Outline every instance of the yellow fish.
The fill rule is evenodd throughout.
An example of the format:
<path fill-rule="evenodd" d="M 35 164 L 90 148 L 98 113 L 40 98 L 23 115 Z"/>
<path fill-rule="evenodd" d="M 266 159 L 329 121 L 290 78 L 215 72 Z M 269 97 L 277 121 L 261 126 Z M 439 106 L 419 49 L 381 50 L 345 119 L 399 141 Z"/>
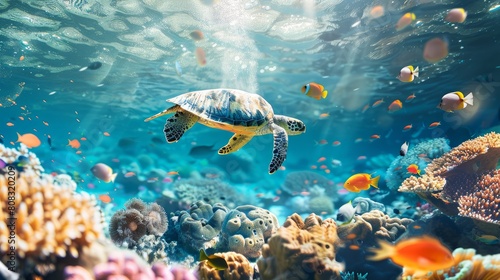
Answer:
<path fill-rule="evenodd" d="M 213 268 L 217 270 L 224 270 L 228 268 L 229 267 L 226 261 L 223 257 L 213 254 L 208 256 L 204 250 L 205 249 L 200 249 L 200 261 L 207 261 L 208 265 Z"/>
<path fill-rule="evenodd" d="M 301 88 L 302 93 L 305 93 L 306 95 L 311 97 L 317 100 L 319 100 L 322 98 L 326 98 L 328 93 L 325 89 L 323 85 L 312 82 L 305 85 Z"/>
<path fill-rule="evenodd" d="M 411 82 L 415 79 L 414 78 L 419 76 L 419 69 L 418 65 L 414 70 L 414 67 L 411 65 L 404 67 L 400 70 L 400 73 L 397 78 L 401 81 L 404 82 Z"/>
<path fill-rule="evenodd" d="M 372 186 L 376 188 L 378 188 L 378 182 L 380 178 L 380 176 L 378 176 L 373 178 L 372 179 L 371 174 L 365 173 L 360 173 L 353 175 L 348 179 L 346 180 L 344 184 L 344 188 L 351 192 L 359 192 L 362 190 L 367 190 Z"/>
<path fill-rule="evenodd" d="M 414 13 L 406 13 L 399 19 L 396 25 L 396 30 L 399 31 L 405 28 L 411 24 L 415 19 L 416 21 L 416 17 Z"/>
<path fill-rule="evenodd" d="M 445 94 L 442 98 L 440 103 L 437 107 L 447 112 L 452 112 L 458 110 L 464 109 L 467 105 L 473 106 L 473 96 L 472 92 L 468 94 L 465 98 L 463 93 L 459 91 L 455 91 L 457 92 L 453 92 Z"/>

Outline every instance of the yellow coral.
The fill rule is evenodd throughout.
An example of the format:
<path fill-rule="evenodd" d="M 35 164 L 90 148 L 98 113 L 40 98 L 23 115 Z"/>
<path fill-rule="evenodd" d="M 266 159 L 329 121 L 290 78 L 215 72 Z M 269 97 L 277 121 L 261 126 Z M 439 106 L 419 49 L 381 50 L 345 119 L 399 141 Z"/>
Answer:
<path fill-rule="evenodd" d="M 11 214 L 15 214 L 16 220 L 15 232 L 17 257 L 23 259 L 32 259 L 37 262 L 41 260 L 50 260 L 51 258 L 71 256 L 77 258 L 84 248 L 91 246 L 93 242 L 102 236 L 101 221 L 102 217 L 94 198 L 87 194 L 79 194 L 74 192 L 74 186 L 56 184 L 52 176 L 45 174 L 39 176 L 31 171 L 17 173 L 13 176 L 8 172 L 0 176 L 0 201 L 6 202 L 14 195 L 14 213 L 10 213 L 7 203 L 2 203 L 0 214 L 0 252 L 4 255 L 10 248 L 6 241 L 9 237 L 8 219 Z M 10 182 L 15 188 L 8 188 Z"/>

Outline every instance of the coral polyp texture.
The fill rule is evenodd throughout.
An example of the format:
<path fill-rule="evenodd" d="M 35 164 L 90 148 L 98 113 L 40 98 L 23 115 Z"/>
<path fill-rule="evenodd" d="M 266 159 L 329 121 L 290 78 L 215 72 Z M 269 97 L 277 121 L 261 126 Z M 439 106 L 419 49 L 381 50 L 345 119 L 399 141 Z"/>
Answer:
<path fill-rule="evenodd" d="M 0 172 L 0 199 L 5 202 L 14 201 L 10 209 L 8 203 L 1 203 L 0 220 L 0 254 L 5 262 L 7 253 L 10 249 L 8 239 L 12 234 L 12 227 L 8 226 L 9 217 L 17 217 L 15 228 L 15 250 L 18 259 L 22 260 L 26 263 L 40 264 L 53 263 L 55 259 L 70 258 L 76 259 L 87 248 L 91 246 L 94 242 L 103 237 L 101 224 L 102 216 L 94 197 L 84 193 L 75 193 L 75 184 L 63 184 L 51 175 L 43 174 L 38 175 L 35 169 L 26 169 L 21 172 L 17 170 L 13 176 L 12 168 L 8 166 Z M 13 181 L 15 177 L 15 184 L 9 184 Z M 7 188 L 11 186 L 16 188 Z"/>
<path fill-rule="evenodd" d="M 223 270 L 219 270 L 209 265 L 207 261 L 201 261 L 198 265 L 198 271 L 199 279 L 226 280 L 249 280 L 253 279 L 254 268 L 245 256 L 234 252 L 228 252 L 224 253 L 216 253 L 213 255 L 224 258 L 229 267 Z"/>
<path fill-rule="evenodd" d="M 421 177 L 412 176 L 404 181 L 398 191 L 405 192 L 415 192 L 447 214 L 458 214 L 489 223 L 500 224 L 500 217 L 497 213 L 500 196 L 499 171 L 496 170 L 500 157 L 500 134 L 494 133 L 487 134 L 464 142 L 439 158 L 435 159 L 426 167 L 425 172 Z"/>
<path fill-rule="evenodd" d="M 125 244 L 129 247 L 135 246 L 138 240 L 145 235 L 150 235 L 161 236 L 167 230 L 168 224 L 168 220 L 164 209 L 156 203 L 145 204 L 142 200 L 133 198 L 126 203 L 126 209 L 119 210 L 112 216 L 109 231 L 112 241 L 116 244 L 121 246 Z"/>
<path fill-rule="evenodd" d="M 437 280 L 454 279 L 467 280 L 490 279 L 500 279 L 500 254 L 490 255 L 477 255 L 475 249 L 468 249 L 458 248 L 453 251 L 454 266 L 443 271 L 429 273 L 422 275 L 422 272 L 406 268 L 403 271 L 401 279 L 416 280 Z"/>
<path fill-rule="evenodd" d="M 256 258 L 260 256 L 261 248 L 276 231 L 279 225 L 277 217 L 269 211 L 262 208 L 251 205 L 242 205 L 228 212 L 222 225 L 221 236 L 222 238 L 221 243 L 223 244 L 217 247 L 239 253 L 248 258 Z"/>
<path fill-rule="evenodd" d="M 341 279 L 340 272 L 344 267 L 335 261 L 335 248 L 339 243 L 339 239 L 337 235 L 337 226 L 331 218 L 323 220 L 315 214 L 311 214 L 304 220 L 297 214 L 293 214 L 287 218 L 285 222 L 269 240 L 268 244 L 265 244 L 262 249 L 262 256 L 257 261 L 259 272 L 262 279 L 286 279 L 291 276 L 294 279 Z"/>

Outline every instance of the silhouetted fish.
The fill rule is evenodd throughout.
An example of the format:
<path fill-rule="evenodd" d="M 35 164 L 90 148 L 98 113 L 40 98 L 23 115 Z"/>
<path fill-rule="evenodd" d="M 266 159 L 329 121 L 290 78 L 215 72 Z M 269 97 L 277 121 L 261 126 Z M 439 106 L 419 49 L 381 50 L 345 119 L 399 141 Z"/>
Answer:
<path fill-rule="evenodd" d="M 100 68 L 102 65 L 102 63 L 97 61 L 90 63 L 89 65 L 80 69 L 79 71 L 84 71 L 88 69 L 92 70 L 96 70 Z"/>
<path fill-rule="evenodd" d="M 214 145 L 210 145 L 212 146 L 196 146 L 192 148 L 191 149 L 189 152 L 189 156 L 196 158 L 205 158 L 213 156 L 215 151 L 217 150 L 213 149 Z"/>

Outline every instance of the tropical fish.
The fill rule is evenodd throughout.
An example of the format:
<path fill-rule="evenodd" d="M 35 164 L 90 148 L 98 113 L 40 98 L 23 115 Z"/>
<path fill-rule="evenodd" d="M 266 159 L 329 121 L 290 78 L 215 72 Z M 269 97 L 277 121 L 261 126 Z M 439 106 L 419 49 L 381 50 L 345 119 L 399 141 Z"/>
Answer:
<path fill-rule="evenodd" d="M 112 199 L 108 194 L 101 194 L 103 195 L 99 195 L 99 200 L 100 200 L 104 203 L 109 203 L 113 200 Z"/>
<path fill-rule="evenodd" d="M 201 66 L 205 66 L 207 64 L 205 51 L 201 47 L 197 47 L 195 51 L 195 56 L 199 65 Z"/>
<path fill-rule="evenodd" d="M 405 102 L 409 103 L 409 102 L 413 101 L 413 99 L 417 96 L 413 93 L 407 97 L 405 101 Z"/>
<path fill-rule="evenodd" d="M 81 145 L 79 141 L 77 140 L 79 139 L 74 139 L 72 140 L 68 139 L 68 146 L 70 146 L 72 148 L 76 149 L 80 148 Z"/>
<path fill-rule="evenodd" d="M 394 100 L 388 107 L 388 111 L 391 112 L 395 112 L 401 110 L 403 105 L 402 106 L 402 102 L 398 99 Z"/>
<path fill-rule="evenodd" d="M 52 140 L 50 135 L 47 135 L 47 142 L 51 150 L 52 148 L 53 150 L 52 144 Z"/>
<path fill-rule="evenodd" d="M 352 201 L 349 201 L 349 202 L 341 206 L 338 211 L 337 218 L 335 218 L 343 224 L 347 224 L 351 222 L 354 217 L 355 214 L 359 208 L 359 203 L 356 207 L 356 208 L 352 206 Z"/>
<path fill-rule="evenodd" d="M 477 236 L 476 235 L 475 240 L 477 240 L 488 245 L 500 244 L 500 240 L 497 236 L 489 235 L 480 235 L 482 236 Z"/>
<path fill-rule="evenodd" d="M 405 156 L 407 154 L 408 148 L 409 146 L 407 142 L 404 142 L 401 147 L 400 150 L 400 154 L 401 156 Z"/>
<path fill-rule="evenodd" d="M 111 182 L 115 182 L 114 181 L 117 175 L 117 173 L 113 173 L 113 172 L 112 168 L 107 165 L 103 163 L 97 163 L 97 164 L 93 166 L 90 170 L 95 177 L 107 183 Z"/>
<path fill-rule="evenodd" d="M 396 30 L 399 31 L 405 28 L 411 24 L 415 19 L 416 21 L 416 17 L 414 13 L 406 13 L 399 19 L 396 25 Z"/>
<path fill-rule="evenodd" d="M 80 69 L 79 71 L 84 71 L 88 69 L 91 70 L 95 70 L 99 69 L 102 65 L 102 63 L 98 61 L 96 61 L 89 64 L 89 65 Z"/>
<path fill-rule="evenodd" d="M 344 184 L 344 188 L 352 192 L 359 192 L 362 190 L 367 190 L 372 186 L 376 188 L 378 188 L 378 182 L 380 178 L 380 176 L 378 176 L 373 178 L 372 179 L 371 174 L 365 173 L 360 173 L 353 175 L 349 178 L 348 178 Z"/>
<path fill-rule="evenodd" d="M 318 100 L 326 98 L 328 94 L 329 93 L 325 90 L 323 85 L 316 83 L 312 82 L 305 85 L 301 88 L 302 93 L 306 94 L 306 95 L 315 99 Z"/>
<path fill-rule="evenodd" d="M 407 168 L 407 171 L 412 174 L 416 174 L 420 175 L 420 171 L 421 172 L 418 166 L 419 165 L 414 164 L 410 164 Z"/>
<path fill-rule="evenodd" d="M 202 31 L 198 30 L 195 30 L 193 31 L 189 34 L 191 38 L 195 41 L 199 41 L 204 39 L 204 35 Z"/>
<path fill-rule="evenodd" d="M 211 267 L 217 270 L 224 270 L 228 268 L 229 267 L 225 259 L 224 258 L 213 254 L 211 255 L 207 255 L 204 249 L 200 249 L 200 262 L 203 261 L 207 261 L 207 264 Z"/>
<path fill-rule="evenodd" d="M 21 135 L 22 134 L 17 133 L 18 139 L 16 142 L 20 142 L 27 146 L 29 148 L 34 148 L 40 146 L 41 142 L 37 136 L 33 134 L 29 133 Z"/>
<path fill-rule="evenodd" d="M 448 41 L 440 38 L 434 38 L 425 43 L 423 57 L 426 61 L 431 63 L 435 63 L 445 58 L 448 54 Z"/>
<path fill-rule="evenodd" d="M 453 8 L 455 9 L 451 9 L 447 14 L 445 18 L 446 21 L 454 23 L 463 23 L 465 20 L 467 16 L 467 12 L 462 8 Z"/>
<path fill-rule="evenodd" d="M 412 128 L 412 124 L 410 124 L 406 125 L 403 129 L 403 131 L 407 131 L 411 129 Z"/>
<path fill-rule="evenodd" d="M 473 106 L 473 95 L 471 91 L 467 96 L 464 97 L 464 95 L 461 91 L 457 91 L 455 92 L 448 93 L 443 96 L 439 105 L 437 106 L 442 110 L 443 110 L 447 112 L 452 112 L 458 110 L 464 109 L 467 105 Z"/>
<path fill-rule="evenodd" d="M 378 107 L 379 106 L 384 102 L 383 98 L 381 99 L 376 101 L 372 104 L 372 108 Z"/>
<path fill-rule="evenodd" d="M 411 82 L 415 79 L 414 78 L 419 76 L 419 69 L 418 65 L 414 70 L 414 67 L 411 65 L 404 67 L 400 70 L 400 73 L 398 77 L 397 77 L 400 81 L 405 82 Z"/>
<path fill-rule="evenodd" d="M 376 254 L 367 258 L 369 261 L 378 261 L 389 258 L 396 264 L 403 267 L 420 271 L 434 271 L 448 268 L 454 265 L 454 259 L 452 254 L 449 249 L 442 245 L 439 240 L 426 236 L 422 237 L 416 237 L 400 241 L 395 245 L 383 240 L 378 241 L 380 248 L 370 248 L 369 250 Z"/>

